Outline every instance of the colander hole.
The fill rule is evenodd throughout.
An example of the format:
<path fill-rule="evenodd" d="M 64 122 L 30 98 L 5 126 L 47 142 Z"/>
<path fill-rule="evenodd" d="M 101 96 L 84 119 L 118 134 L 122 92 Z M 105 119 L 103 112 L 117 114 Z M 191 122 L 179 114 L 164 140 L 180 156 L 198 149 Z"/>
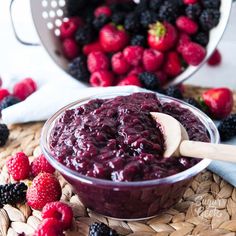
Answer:
<path fill-rule="evenodd" d="M 48 29 L 51 30 L 54 28 L 53 24 L 50 22 L 48 22 L 47 25 Z"/>
<path fill-rule="evenodd" d="M 47 0 L 43 0 L 42 2 L 42 6 L 45 7 L 49 6 L 48 5 L 48 4 Z"/>
<path fill-rule="evenodd" d="M 56 36 L 60 36 L 60 30 L 59 29 L 55 29 L 54 33 L 55 33 Z"/>
<path fill-rule="evenodd" d="M 42 16 L 45 20 L 46 19 L 48 18 L 48 14 L 45 10 L 42 14 Z"/>
<path fill-rule="evenodd" d="M 52 19 L 53 18 L 55 17 L 55 13 L 52 9 L 49 13 L 49 15 Z"/>
<path fill-rule="evenodd" d="M 58 27 L 60 27 L 62 23 L 63 22 L 59 19 L 56 19 L 55 21 L 55 25 Z"/>
<path fill-rule="evenodd" d="M 59 0 L 59 6 L 63 7 L 63 5 L 64 7 L 66 3 L 65 0 Z"/>
<path fill-rule="evenodd" d="M 52 8 L 56 8 L 57 6 L 57 2 L 54 0 L 52 1 L 51 2 L 51 6 Z"/>
<path fill-rule="evenodd" d="M 56 12 L 58 17 L 62 17 L 63 15 L 63 10 L 62 9 L 58 9 L 57 12 Z"/>

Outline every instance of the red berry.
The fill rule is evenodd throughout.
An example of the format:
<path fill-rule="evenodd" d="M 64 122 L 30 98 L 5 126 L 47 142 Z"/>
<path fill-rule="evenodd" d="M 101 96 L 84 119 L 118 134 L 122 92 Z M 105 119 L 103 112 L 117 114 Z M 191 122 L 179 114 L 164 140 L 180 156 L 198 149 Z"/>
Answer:
<path fill-rule="evenodd" d="M 128 77 L 133 75 L 137 76 L 141 73 L 145 71 L 143 67 L 139 66 L 140 67 L 136 67 L 131 70 L 128 75 Z"/>
<path fill-rule="evenodd" d="M 167 55 L 166 61 L 164 67 L 164 71 L 167 75 L 171 77 L 175 77 L 181 73 L 182 69 L 182 67 L 180 59 L 178 53 L 174 52 L 169 52 Z"/>
<path fill-rule="evenodd" d="M 114 78 L 113 73 L 109 72 L 111 71 L 102 70 L 101 71 L 97 71 L 92 74 L 90 78 L 90 84 L 94 87 L 105 87 L 112 86 L 114 82 Z"/>
<path fill-rule="evenodd" d="M 55 176 L 49 173 L 41 173 L 36 177 L 34 179 L 30 187 L 28 188 L 26 197 L 28 205 L 32 207 L 34 209 L 39 210 L 43 208 L 47 203 L 57 201 L 60 199 L 61 195 L 61 187 L 59 182 Z"/>
<path fill-rule="evenodd" d="M 83 53 L 87 56 L 89 53 L 99 51 L 103 51 L 102 47 L 101 46 L 99 41 L 94 42 L 89 44 L 86 44 L 83 48 Z"/>
<path fill-rule="evenodd" d="M 111 9 L 107 6 L 101 6 L 97 8 L 96 8 L 94 12 L 95 17 L 99 17 L 101 15 L 107 15 L 105 16 L 109 17 L 113 14 L 112 13 Z"/>
<path fill-rule="evenodd" d="M 185 61 L 189 64 L 195 66 L 199 65 L 204 59 L 206 55 L 206 49 L 200 45 L 196 43 L 190 42 L 183 47 L 182 51 L 182 55 Z"/>
<path fill-rule="evenodd" d="M 143 60 L 143 65 L 146 71 L 153 72 L 154 72 L 160 68 L 164 60 L 164 54 L 161 52 L 154 49 L 146 49 L 144 52 L 142 62 Z"/>
<path fill-rule="evenodd" d="M 30 170 L 30 166 L 28 156 L 26 156 L 23 152 L 19 152 L 14 155 L 9 158 L 11 159 L 8 159 L 6 164 L 8 171 L 13 178 L 13 179 L 17 181 L 26 179 L 29 175 Z"/>
<path fill-rule="evenodd" d="M 27 84 L 31 87 L 33 92 L 35 92 L 37 89 L 37 83 L 31 78 L 26 78 L 20 82 L 25 83 Z"/>
<path fill-rule="evenodd" d="M 234 102 L 233 98 L 233 94 L 231 90 L 227 88 L 217 88 L 213 89 L 210 89 L 203 93 L 202 97 L 204 102 L 207 106 L 209 108 L 210 114 L 213 118 L 219 119 L 223 119 L 227 117 L 232 111 Z"/>
<path fill-rule="evenodd" d="M 212 66 L 216 66 L 220 64 L 222 60 L 222 58 L 221 54 L 217 48 L 209 59 L 208 61 L 208 65 Z"/>
<path fill-rule="evenodd" d="M 112 62 L 112 69 L 114 73 L 121 75 L 127 73 L 130 68 L 130 66 L 124 57 L 123 53 L 121 52 L 119 52 L 115 54 L 112 57 L 111 64 Z"/>
<path fill-rule="evenodd" d="M 141 64 L 142 64 L 142 58 L 143 56 L 144 48 L 140 46 L 129 46 L 125 48 L 123 52 L 124 57 L 129 64 L 133 66 L 137 66 Z"/>
<path fill-rule="evenodd" d="M 87 62 L 88 68 L 91 73 L 102 70 L 108 70 L 109 68 L 109 60 L 105 53 L 99 51 L 97 52 L 91 52 L 88 56 Z"/>
<path fill-rule="evenodd" d="M 118 86 L 127 86 L 132 85 L 140 87 L 142 87 L 142 85 L 140 81 L 137 76 L 133 75 L 129 76 L 125 78 L 119 83 L 118 82 Z"/>
<path fill-rule="evenodd" d="M 120 26 L 116 27 L 117 26 L 110 24 L 106 24 L 100 31 L 99 36 L 99 40 L 102 47 L 106 52 L 117 52 L 121 50 L 127 45 L 129 41 L 129 37 L 127 33 L 124 29 L 124 28 Z"/>
<path fill-rule="evenodd" d="M 24 100 L 30 95 L 34 92 L 34 89 L 31 84 L 23 81 L 19 81 L 21 82 L 16 83 L 13 88 L 13 95 L 21 100 Z"/>
<path fill-rule="evenodd" d="M 168 81 L 168 77 L 166 73 L 163 71 L 158 71 L 156 72 L 155 73 L 156 77 L 157 77 L 160 84 L 162 86 L 166 85 Z"/>
<path fill-rule="evenodd" d="M 9 91 L 7 89 L 1 88 L 0 91 L 0 101 L 1 101 L 6 97 L 10 95 Z"/>
<path fill-rule="evenodd" d="M 188 5 L 189 4 L 194 4 L 198 2 L 198 0 L 183 0 L 184 3 Z"/>
<path fill-rule="evenodd" d="M 40 155 L 36 158 L 35 158 L 31 164 L 31 172 L 34 177 L 38 175 L 39 173 L 44 172 L 53 174 L 55 171 L 55 170 L 49 163 L 46 159 L 44 155 L 42 154 Z"/>
<path fill-rule="evenodd" d="M 150 47 L 155 49 L 159 51 L 166 51 L 174 47 L 177 39 L 177 32 L 174 26 L 169 23 L 165 22 L 164 23 L 158 22 L 150 26 L 150 29 L 148 33 L 148 43 Z"/>
<path fill-rule="evenodd" d="M 68 39 L 70 38 L 66 39 L 65 39 L 62 44 L 62 48 L 64 55 L 67 59 L 73 59 L 78 55 L 79 49 L 77 45 L 77 44 L 74 39 Z"/>
<path fill-rule="evenodd" d="M 179 38 L 177 46 L 177 51 L 180 53 L 182 53 L 182 51 L 186 44 L 188 44 L 191 40 L 190 36 L 187 34 L 183 32 L 181 32 L 179 36 Z"/>
<path fill-rule="evenodd" d="M 42 218 L 45 219 L 49 218 L 53 218 L 57 219 L 62 226 L 64 230 L 66 230 L 70 228 L 72 224 L 73 218 L 73 212 L 71 208 L 67 204 L 60 202 L 50 202 L 52 203 L 48 203 L 43 207 L 42 212 Z"/>
<path fill-rule="evenodd" d="M 81 18 L 77 17 L 71 17 L 73 18 L 69 18 L 68 21 L 63 22 L 60 27 L 59 30 L 60 28 L 60 35 L 61 39 L 72 38 L 74 35 L 79 26 L 82 25 L 82 21 Z"/>
<path fill-rule="evenodd" d="M 64 232 L 63 234 L 63 229 L 61 224 L 57 219 L 51 218 L 47 218 L 49 219 L 44 219 L 38 227 L 38 229 L 34 232 L 33 236 L 65 236 Z"/>
<path fill-rule="evenodd" d="M 198 30 L 198 26 L 196 22 L 195 22 L 191 19 L 186 16 L 181 16 L 176 20 L 176 24 L 179 29 L 191 35 L 196 33 Z"/>

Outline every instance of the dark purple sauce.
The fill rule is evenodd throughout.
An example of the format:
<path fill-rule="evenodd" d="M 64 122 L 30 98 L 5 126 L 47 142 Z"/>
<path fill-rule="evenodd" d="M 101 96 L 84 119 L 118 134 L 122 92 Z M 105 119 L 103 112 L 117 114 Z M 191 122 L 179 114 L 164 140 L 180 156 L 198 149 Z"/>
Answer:
<path fill-rule="evenodd" d="M 181 107 L 175 103 L 161 103 L 154 93 L 135 93 L 128 96 L 121 96 L 111 99 L 95 99 L 77 108 L 65 111 L 57 121 L 52 131 L 50 138 L 50 146 L 53 156 L 61 163 L 83 175 L 97 178 L 110 180 L 118 182 L 123 181 L 142 181 L 163 178 L 178 173 L 195 165 L 198 161 L 194 159 L 186 158 L 163 158 L 163 153 L 165 148 L 163 135 L 158 124 L 151 117 L 150 112 L 162 112 L 171 115 L 177 119 L 183 124 L 187 131 L 191 140 L 205 141 L 209 141 L 206 129 L 196 116 L 190 111 Z"/>

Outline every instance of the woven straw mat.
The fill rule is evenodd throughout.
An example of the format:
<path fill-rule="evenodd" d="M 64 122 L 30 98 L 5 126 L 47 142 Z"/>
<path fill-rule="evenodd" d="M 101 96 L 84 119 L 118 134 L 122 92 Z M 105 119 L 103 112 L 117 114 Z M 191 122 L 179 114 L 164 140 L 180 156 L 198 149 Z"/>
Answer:
<path fill-rule="evenodd" d="M 171 209 L 150 220 L 135 222 L 127 222 L 117 221 L 96 215 L 85 208 L 81 203 L 77 195 L 74 194 L 70 185 L 57 173 L 62 187 L 62 200 L 69 204 L 73 209 L 75 219 L 71 231 L 67 231 L 65 235 L 76 236 L 87 236 L 89 225 L 94 222 L 104 222 L 116 230 L 120 235 L 147 236 L 180 236 L 189 235 L 210 236 L 217 235 L 234 236 L 236 231 L 236 189 L 216 175 L 208 171 L 204 171 L 197 176 L 185 193 L 181 201 Z M 10 127 L 11 131 L 10 137 L 6 146 L 0 149 L 0 184 L 4 184 L 13 181 L 7 172 L 5 162 L 7 157 L 17 152 L 22 151 L 29 155 L 31 160 L 40 154 L 39 141 L 40 134 L 43 123 L 30 123 L 32 124 L 16 125 Z M 14 236 L 23 233 L 26 235 L 32 235 L 34 231 L 41 222 L 41 213 L 32 209 L 25 204 L 14 206 L 6 205 L 0 211 L 0 236 Z M 186 95 L 198 97 L 204 89 L 196 87 L 189 86 L 186 90 Z"/>

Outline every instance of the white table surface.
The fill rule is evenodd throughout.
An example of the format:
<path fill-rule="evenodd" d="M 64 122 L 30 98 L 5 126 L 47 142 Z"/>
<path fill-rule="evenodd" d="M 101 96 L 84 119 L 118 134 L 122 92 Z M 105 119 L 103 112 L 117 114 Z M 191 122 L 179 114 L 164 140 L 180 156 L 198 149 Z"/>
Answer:
<path fill-rule="evenodd" d="M 0 3 L 0 76 L 10 78 L 17 78 L 27 76 L 31 76 L 36 79 L 40 83 L 50 80 L 59 80 L 68 76 L 57 67 L 47 54 L 43 47 L 28 47 L 18 43 L 13 34 L 10 22 L 9 7 L 10 0 L 1 0 Z M 236 19 L 236 3 L 233 8 L 229 25 L 219 47 L 223 55 L 223 61 L 222 65 L 216 68 L 211 68 L 206 65 L 190 79 L 186 82 L 197 85 L 215 87 L 226 86 L 236 90 L 236 29 L 235 25 Z M 33 24 L 30 11 L 29 0 L 17 0 L 14 9 L 14 13 L 16 21 L 16 25 L 20 35 L 26 40 L 38 42 L 38 39 Z"/>

